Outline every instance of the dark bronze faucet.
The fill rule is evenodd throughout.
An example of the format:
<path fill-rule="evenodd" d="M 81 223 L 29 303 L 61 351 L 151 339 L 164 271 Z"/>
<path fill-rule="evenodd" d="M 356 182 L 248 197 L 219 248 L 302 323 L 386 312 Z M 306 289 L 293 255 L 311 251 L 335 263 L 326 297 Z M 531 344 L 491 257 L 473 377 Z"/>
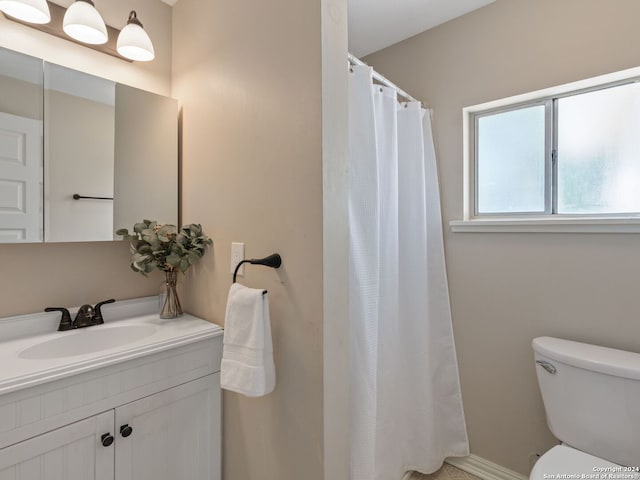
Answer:
<path fill-rule="evenodd" d="M 114 303 L 116 299 L 110 299 L 105 301 L 100 302 L 94 307 L 88 304 L 82 305 L 79 309 L 74 320 L 72 322 L 69 310 L 63 307 L 49 307 L 45 308 L 45 312 L 57 311 L 61 311 L 61 319 L 58 330 L 63 331 L 103 324 L 104 320 L 102 315 L 101 308 L 104 304 Z"/>
<path fill-rule="evenodd" d="M 89 304 L 85 304 L 80 307 L 77 313 L 73 323 L 73 328 L 82 328 L 91 326 L 95 325 L 94 318 L 95 320 L 95 311 L 93 306 Z"/>
<path fill-rule="evenodd" d="M 43 311 L 47 312 L 60 311 L 62 315 L 58 330 L 59 331 L 64 331 L 69 330 L 74 328 L 73 323 L 71 319 L 70 313 L 68 309 L 63 307 L 48 307 Z"/>
<path fill-rule="evenodd" d="M 96 304 L 94 310 L 94 319 L 95 325 L 99 325 L 104 323 L 103 316 L 102 317 L 101 307 L 106 304 L 110 304 L 115 302 L 115 299 L 110 299 L 108 300 L 102 301 Z"/>

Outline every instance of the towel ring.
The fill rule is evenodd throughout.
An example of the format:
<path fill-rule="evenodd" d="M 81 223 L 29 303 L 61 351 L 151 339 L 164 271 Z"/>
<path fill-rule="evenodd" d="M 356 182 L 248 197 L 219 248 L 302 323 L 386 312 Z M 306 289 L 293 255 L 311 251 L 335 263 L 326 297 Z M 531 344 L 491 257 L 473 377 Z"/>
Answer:
<path fill-rule="evenodd" d="M 236 277 L 240 267 L 245 263 L 250 264 L 257 265 L 261 265 L 276 269 L 282 265 L 282 260 L 280 255 L 276 253 L 268 256 L 260 259 L 247 259 L 240 261 L 237 265 L 233 274 L 233 283 L 236 283 Z M 263 295 L 267 294 L 267 290 L 263 290 Z"/>

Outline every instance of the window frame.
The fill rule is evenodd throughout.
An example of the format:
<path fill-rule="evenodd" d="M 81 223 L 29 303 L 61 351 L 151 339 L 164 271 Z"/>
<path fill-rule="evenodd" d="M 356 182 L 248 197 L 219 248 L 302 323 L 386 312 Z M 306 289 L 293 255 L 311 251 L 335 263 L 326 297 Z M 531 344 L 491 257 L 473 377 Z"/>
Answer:
<path fill-rule="evenodd" d="M 535 232 L 616 233 L 640 233 L 640 212 L 634 213 L 562 214 L 557 213 L 557 158 L 558 136 L 557 126 L 558 104 L 559 99 L 633 83 L 640 83 L 640 67 L 630 69 L 528 93 L 463 108 L 463 210 L 462 220 L 450 220 L 451 230 L 455 232 Z M 545 105 L 545 212 L 512 212 L 478 213 L 477 182 L 477 119 L 483 116 L 537 105 Z"/>
<path fill-rule="evenodd" d="M 553 107 L 553 102 L 549 99 L 541 99 L 535 101 L 513 104 L 473 113 L 473 127 L 470 132 L 473 151 L 472 155 L 473 161 L 472 165 L 473 177 L 472 187 L 473 191 L 473 213 L 476 218 L 494 217 L 533 216 L 548 215 L 552 213 L 553 203 L 553 193 L 555 189 L 552 186 L 555 175 L 552 154 L 554 134 L 553 127 L 554 112 L 552 111 Z M 478 210 L 478 182 L 479 178 L 478 173 L 478 140 L 477 135 L 479 120 L 483 117 L 522 109 L 537 106 L 543 106 L 545 109 L 545 167 L 544 210 L 533 212 L 498 212 L 480 213 Z"/>

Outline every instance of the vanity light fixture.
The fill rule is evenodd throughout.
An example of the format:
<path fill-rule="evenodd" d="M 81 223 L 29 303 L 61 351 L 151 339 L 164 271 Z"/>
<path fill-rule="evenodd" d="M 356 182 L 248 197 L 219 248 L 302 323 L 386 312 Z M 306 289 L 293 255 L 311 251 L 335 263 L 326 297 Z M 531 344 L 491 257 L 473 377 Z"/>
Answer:
<path fill-rule="evenodd" d="M 29 27 L 85 46 L 129 62 L 136 61 L 152 61 L 155 56 L 154 48 L 151 40 L 138 19 L 135 11 L 131 11 L 126 25 L 121 31 L 108 25 L 104 21 L 96 9 L 92 0 L 77 0 L 67 9 L 57 4 L 47 0 L 0 0 L 0 11 L 5 13 L 7 19 Z"/>
<path fill-rule="evenodd" d="M 136 12 L 132 10 L 129 15 L 127 25 L 123 28 L 119 34 L 117 42 L 117 52 L 124 57 L 131 60 L 144 62 L 153 60 L 155 56 L 153 45 L 150 38 L 144 29 L 142 23 L 138 20 Z"/>
<path fill-rule="evenodd" d="M 51 16 L 46 0 L 0 0 L 0 10 L 11 17 L 30 23 L 43 24 L 50 22 Z"/>
<path fill-rule="evenodd" d="M 91 0 L 76 0 L 67 10 L 64 16 L 63 23 L 63 29 L 66 34 L 78 41 L 89 44 L 103 44 L 107 42 L 108 38 L 106 26 L 104 21 Z"/>

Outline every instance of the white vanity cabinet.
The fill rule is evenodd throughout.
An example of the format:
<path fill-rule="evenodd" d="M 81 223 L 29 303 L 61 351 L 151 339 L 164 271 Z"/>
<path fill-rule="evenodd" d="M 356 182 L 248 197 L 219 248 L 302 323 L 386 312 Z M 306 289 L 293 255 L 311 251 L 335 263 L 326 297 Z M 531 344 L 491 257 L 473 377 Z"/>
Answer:
<path fill-rule="evenodd" d="M 215 454 L 220 451 L 220 407 L 219 374 L 214 374 L 158 393 L 5 448 L 0 450 L 0 480 L 210 480 L 219 479 L 219 456 Z"/>
<path fill-rule="evenodd" d="M 114 480 L 114 447 L 106 448 L 101 445 L 101 436 L 106 432 L 112 431 L 114 420 L 114 411 L 109 411 L 55 430 L 0 450 L 0 480 Z"/>
<path fill-rule="evenodd" d="M 221 480 L 221 396 L 219 374 L 222 350 L 222 328 L 189 315 L 170 321 L 160 321 L 155 313 L 86 329 L 94 329 L 89 336 L 83 332 L 56 332 L 35 337 L 34 341 L 24 337 L 0 343 L 0 480 Z M 75 334 L 79 340 L 87 339 L 111 328 L 126 328 L 145 324 L 151 332 L 147 338 L 122 346 L 61 359 L 48 358 L 44 365 L 20 352 L 33 352 L 33 342 L 45 343 Z M 0 319 L 0 334 L 15 319 Z M 3 369 L 13 356 L 13 366 Z M 34 320 L 19 320 L 27 328 L 34 328 L 24 323 Z M 136 302 L 127 308 L 142 308 Z"/>

